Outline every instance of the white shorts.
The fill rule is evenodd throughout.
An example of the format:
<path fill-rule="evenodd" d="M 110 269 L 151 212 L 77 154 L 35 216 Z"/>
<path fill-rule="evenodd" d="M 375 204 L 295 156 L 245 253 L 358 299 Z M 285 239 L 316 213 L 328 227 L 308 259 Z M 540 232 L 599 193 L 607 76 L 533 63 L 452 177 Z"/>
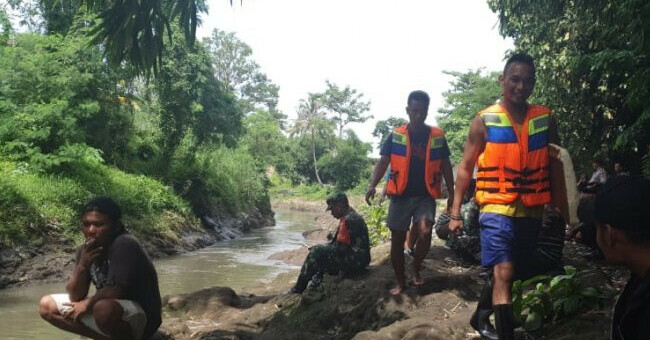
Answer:
<path fill-rule="evenodd" d="M 117 299 L 116 302 L 118 302 L 124 311 L 124 314 L 122 320 L 127 322 L 130 326 L 133 333 L 134 339 L 141 339 L 145 327 L 147 323 L 147 317 L 145 313 L 138 303 L 128 300 Z M 61 315 L 68 311 L 72 307 L 63 304 L 71 302 L 68 294 L 52 294 L 51 296 L 56 303 L 58 310 Z M 96 332 L 107 337 L 111 337 L 99 329 L 91 312 L 81 316 L 81 323 Z"/>

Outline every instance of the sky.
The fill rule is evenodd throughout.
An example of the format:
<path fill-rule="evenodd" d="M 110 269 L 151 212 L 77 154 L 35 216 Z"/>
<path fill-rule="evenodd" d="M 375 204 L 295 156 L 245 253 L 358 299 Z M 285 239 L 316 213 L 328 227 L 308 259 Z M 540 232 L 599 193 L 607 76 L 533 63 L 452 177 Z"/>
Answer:
<path fill-rule="evenodd" d="M 502 69 L 504 52 L 513 48 L 512 40 L 502 38 L 498 32 L 498 17 L 488 7 L 485 0 L 460 0 L 446 1 L 424 0 L 278 0 L 233 0 L 232 7 L 229 0 L 208 0 L 209 13 L 202 16 L 202 24 L 197 33 L 199 37 L 209 36 L 214 28 L 235 33 L 237 37 L 253 48 L 253 58 L 272 82 L 280 87 L 279 109 L 291 119 L 296 117 L 296 108 L 301 98 L 305 98 L 309 92 L 323 92 L 326 79 L 342 87 L 349 86 L 363 94 L 371 103 L 369 113 L 375 118 L 366 122 L 349 125 L 361 139 L 376 146 L 377 139 L 371 136 L 376 121 L 393 116 L 407 118 L 405 111 L 407 95 L 413 90 L 423 90 L 430 94 L 431 101 L 427 123 L 434 124 L 438 109 L 444 105 L 442 93 L 448 89 L 451 78 L 442 71 L 465 71 L 482 67 L 489 71 Z"/>

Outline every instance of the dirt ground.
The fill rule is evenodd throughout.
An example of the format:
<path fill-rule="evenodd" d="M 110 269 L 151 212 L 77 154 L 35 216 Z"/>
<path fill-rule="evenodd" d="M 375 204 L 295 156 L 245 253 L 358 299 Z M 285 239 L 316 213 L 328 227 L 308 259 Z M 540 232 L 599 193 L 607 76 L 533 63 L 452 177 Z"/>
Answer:
<path fill-rule="evenodd" d="M 372 262 L 366 272 L 355 277 L 342 279 L 326 276 L 321 290 L 308 291 L 301 295 L 284 293 L 295 283 L 297 272 L 282 274 L 269 284 L 257 284 L 236 292 L 226 287 L 215 287 L 192 293 L 164 298 L 164 322 L 158 339 L 390 339 L 480 339 L 469 325 L 468 320 L 476 305 L 482 283 L 478 276 L 479 267 L 462 265 L 454 254 L 437 240 L 424 262 L 422 274 L 426 282 L 420 289 L 410 285 L 404 294 L 396 297 L 388 295 L 388 290 L 394 286 L 394 276 L 389 257 L 389 244 L 382 244 L 372 249 Z M 613 298 L 605 302 L 602 310 L 580 314 L 567 320 L 546 324 L 541 330 L 534 333 L 517 332 L 517 339 L 587 339 L 592 340 L 609 339 L 609 321 Z M 613 294 L 622 286 L 627 275 L 626 271 L 583 259 L 584 248 L 568 243 L 565 249 L 565 263 L 581 268 L 591 268 L 595 274 L 590 280 Z M 321 243 L 336 224 L 322 209 L 319 203 L 287 201 L 282 203 L 300 210 L 319 211 L 324 213 L 317 219 L 320 229 L 306 233 L 307 242 Z M 308 252 L 304 249 L 276 254 L 275 258 L 299 265 Z"/>

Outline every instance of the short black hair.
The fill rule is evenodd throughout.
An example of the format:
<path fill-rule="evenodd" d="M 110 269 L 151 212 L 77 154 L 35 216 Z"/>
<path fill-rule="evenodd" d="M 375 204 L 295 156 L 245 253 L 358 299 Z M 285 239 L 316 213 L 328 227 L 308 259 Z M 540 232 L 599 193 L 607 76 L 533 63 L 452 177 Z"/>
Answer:
<path fill-rule="evenodd" d="M 122 213 L 121 209 L 119 206 L 112 198 L 104 196 L 100 196 L 92 199 L 84 205 L 80 215 L 82 216 L 89 212 L 98 212 L 108 217 L 112 225 L 119 231 L 123 231 L 124 227 L 121 221 Z"/>
<path fill-rule="evenodd" d="M 347 197 L 345 193 L 341 192 L 337 192 L 329 196 L 326 200 L 327 206 L 327 210 L 329 210 L 335 205 L 340 204 L 344 204 L 346 207 L 349 206 L 349 202 Z"/>
<path fill-rule="evenodd" d="M 417 91 L 412 91 L 409 95 L 407 101 L 407 106 L 412 100 L 424 103 L 428 108 L 430 102 L 430 98 L 428 94 L 424 91 L 420 90 L 415 90 Z"/>
<path fill-rule="evenodd" d="M 618 176 L 609 180 L 597 194 L 593 206 L 593 213 L 596 221 L 603 224 L 608 224 L 614 228 L 623 230 L 630 241 L 638 243 L 650 244 L 650 181 L 638 177 L 624 176 Z"/>
<path fill-rule="evenodd" d="M 597 164 L 601 166 L 605 165 L 604 164 L 604 163 L 603 159 L 599 158 L 594 158 L 592 161 L 592 162 Z"/>
<path fill-rule="evenodd" d="M 536 69 L 533 57 L 528 54 L 524 53 L 515 53 L 508 58 L 504 67 L 503 71 L 504 77 L 509 67 L 512 63 L 517 62 L 523 63 L 528 65 L 532 68 L 534 76 L 536 73 Z"/>

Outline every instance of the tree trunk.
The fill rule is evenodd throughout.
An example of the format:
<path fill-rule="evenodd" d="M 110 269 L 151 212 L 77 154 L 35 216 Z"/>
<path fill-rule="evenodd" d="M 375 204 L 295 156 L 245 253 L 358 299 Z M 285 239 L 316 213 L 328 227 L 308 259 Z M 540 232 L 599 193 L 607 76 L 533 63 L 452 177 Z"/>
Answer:
<path fill-rule="evenodd" d="M 312 152 L 314 169 L 316 178 L 319 184 L 323 184 L 321 180 L 318 172 L 316 155 L 315 152 L 315 140 L 313 130 L 311 135 L 312 143 Z"/>

